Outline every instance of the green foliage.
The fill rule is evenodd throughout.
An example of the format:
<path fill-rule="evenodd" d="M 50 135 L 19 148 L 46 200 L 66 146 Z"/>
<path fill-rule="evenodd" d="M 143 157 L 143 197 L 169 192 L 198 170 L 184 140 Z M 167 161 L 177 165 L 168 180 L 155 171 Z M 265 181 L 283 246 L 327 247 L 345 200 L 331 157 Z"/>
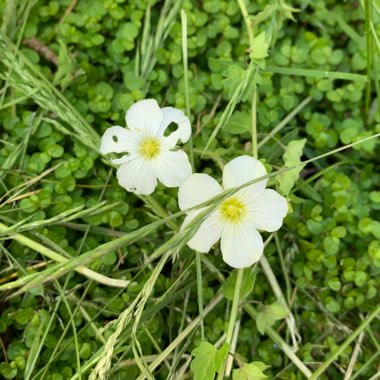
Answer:
<path fill-rule="evenodd" d="M 261 362 L 254 362 L 247 364 L 245 363 L 241 368 L 233 370 L 232 380 L 263 380 L 269 378 L 262 372 L 266 370 L 268 366 Z"/>
<path fill-rule="evenodd" d="M 268 57 L 268 52 L 269 44 L 267 40 L 266 34 L 264 31 L 254 38 L 250 54 L 250 58 L 254 60 L 261 60 L 267 57 Z"/>
<path fill-rule="evenodd" d="M 288 314 L 288 312 L 282 305 L 276 302 L 269 305 L 265 305 L 262 311 L 257 314 L 256 323 L 258 331 L 262 334 L 264 334 L 267 328 L 272 327 L 276 321 L 286 318 Z"/>
<path fill-rule="evenodd" d="M 3 345 L 0 368 L 1 378 L 72 379 L 82 367 L 84 379 L 115 328 L 115 320 L 132 304 L 150 278 L 159 258 L 153 253 L 173 236 L 182 221 L 181 216 L 155 227 L 140 238 L 137 231 L 164 217 L 144 199 L 124 191 L 117 183 L 114 169 L 98 154 L 99 138 L 110 125 L 125 125 L 125 112 L 135 101 L 155 97 L 161 105 L 186 109 L 179 9 L 185 9 L 188 23 L 189 93 L 196 170 L 220 178 L 221 166 L 238 155 L 251 153 L 252 95 L 257 90 L 256 110 L 260 158 L 271 173 L 379 133 L 379 59 L 375 36 L 379 31 L 378 3 L 373 3 L 370 30 L 366 30 L 366 17 L 360 2 L 318 1 L 288 5 L 283 1 L 245 2 L 255 37 L 250 50 L 247 30 L 237 0 L 171 1 L 80 0 L 70 9 L 70 1 L 42 0 L 34 4 L 8 1 L 0 3 L 3 24 L 0 40 L 0 76 L 3 87 L 0 103 L 0 222 L 10 228 L 2 234 L 0 286 L 12 287 L 3 293 L 0 329 Z M 302 339 L 296 355 L 313 371 L 340 347 L 342 343 L 378 305 L 380 262 L 380 189 L 378 139 L 374 139 L 272 178 L 269 182 L 290 199 L 293 207 L 277 237 L 267 242 L 264 252 L 287 300 Z M 239 304 L 240 324 L 232 375 L 233 379 L 282 377 L 296 380 L 308 377 L 292 362 L 268 329 L 287 316 L 286 310 L 275 302 L 273 289 L 259 266 L 245 270 Z M 173 260 L 168 260 L 154 285 L 136 332 L 145 358 L 156 358 L 199 315 L 193 252 L 184 247 Z M 197 379 L 213 378 L 227 356 L 228 346 L 217 350 L 213 345 L 224 335 L 237 276 L 222 262 L 218 244 L 211 253 L 202 257 L 204 308 L 222 291 L 224 299 L 203 318 L 207 342 L 202 342 L 197 326 L 151 371 L 156 379 L 174 378 L 180 372 L 187 354 L 194 352 L 191 368 Z M 87 252 L 134 233 L 138 236 L 123 246 L 107 248 L 83 265 L 109 278 L 132 281 L 125 290 L 102 285 L 73 270 L 63 274 L 55 261 L 11 237 L 15 231 L 68 259 L 81 260 Z M 131 324 L 126 325 L 117 341 L 109 377 L 135 380 L 141 373 L 131 348 Z M 352 376 L 369 380 L 377 371 L 376 318 L 366 330 Z M 350 363 L 354 342 L 334 359 L 321 378 L 340 378 Z M 159 187 L 152 197 L 165 213 L 177 213 L 177 190 Z M 36 275 L 46 282 L 15 297 L 17 280 L 30 284 Z M 286 340 L 289 327 L 284 321 L 277 333 Z M 372 32 L 373 52 L 367 55 L 366 39 Z M 35 37 L 42 45 L 28 46 L 25 40 Z M 247 311 L 247 305 L 257 310 L 256 321 Z M 370 83 L 370 99 L 366 106 L 366 91 Z M 45 47 L 56 59 L 42 54 Z M 192 377 L 189 368 L 183 376 Z"/>
<path fill-rule="evenodd" d="M 240 300 L 244 300 L 246 298 L 250 295 L 254 287 L 256 278 L 256 274 L 252 270 L 251 268 L 245 268 L 244 270 L 241 288 L 240 293 Z M 237 271 L 232 271 L 230 275 L 222 287 L 223 293 L 225 298 L 229 300 L 233 300 L 235 286 L 237 278 Z"/>
<path fill-rule="evenodd" d="M 306 138 L 301 140 L 294 140 L 290 142 L 287 146 L 284 155 L 283 153 L 284 167 L 286 168 L 290 168 L 294 166 L 298 166 L 298 167 L 280 174 L 275 178 L 278 183 L 278 188 L 280 192 L 285 195 L 288 195 L 295 184 L 299 177 L 299 174 L 302 170 L 304 166 L 300 165 L 302 153 L 306 142 Z"/>
<path fill-rule="evenodd" d="M 194 380 L 213 380 L 216 373 L 220 368 L 228 353 L 228 346 L 224 345 L 218 350 L 211 344 L 207 342 L 201 342 L 197 348 L 192 351 L 194 358 L 191 363 L 191 368 L 193 372 L 194 376 Z"/>

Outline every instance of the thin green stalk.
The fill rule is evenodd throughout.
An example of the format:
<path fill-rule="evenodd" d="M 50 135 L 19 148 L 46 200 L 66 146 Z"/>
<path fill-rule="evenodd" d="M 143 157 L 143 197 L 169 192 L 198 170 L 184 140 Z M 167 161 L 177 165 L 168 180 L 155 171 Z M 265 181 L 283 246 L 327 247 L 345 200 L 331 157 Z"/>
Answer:
<path fill-rule="evenodd" d="M 201 253 L 197 251 L 196 252 L 196 262 L 197 282 L 197 286 L 198 308 L 201 321 L 200 324 L 201 333 L 201 337 L 202 341 L 205 339 L 204 328 L 204 321 L 203 319 L 204 315 L 203 304 L 204 306 L 203 295 L 203 285 L 202 270 L 201 257 Z"/>
<path fill-rule="evenodd" d="M 262 139 L 258 145 L 258 149 L 259 149 L 271 138 L 287 125 L 287 123 L 291 120 L 308 104 L 309 104 L 312 99 L 310 96 L 306 98 L 303 101 L 287 115 L 267 136 Z"/>
<path fill-rule="evenodd" d="M 252 149 L 253 157 L 258 158 L 258 152 L 257 131 L 257 88 L 255 85 L 255 89 L 252 98 L 251 113 L 252 125 L 251 123 L 252 129 Z"/>
<path fill-rule="evenodd" d="M 274 234 L 276 248 L 279 255 L 280 263 L 283 274 L 285 281 L 287 298 L 286 298 L 288 303 L 290 303 L 291 293 L 291 286 L 289 278 L 285 264 L 284 256 L 282 250 L 277 231 Z"/>
<path fill-rule="evenodd" d="M 237 315 L 240 297 L 242 281 L 243 280 L 244 270 L 242 269 L 238 269 L 238 271 L 235 288 L 234 290 L 234 294 L 232 306 L 231 313 L 227 330 L 226 337 L 226 342 L 229 346 L 230 345 L 232 340 L 233 332 L 234 327 Z"/>
<path fill-rule="evenodd" d="M 155 198 L 150 195 L 146 195 L 148 196 L 140 196 L 140 198 L 156 212 L 157 216 L 159 216 L 162 218 L 167 218 L 168 216 L 167 212 L 166 211 Z M 169 219 L 167 222 L 168 226 L 174 231 L 177 231 L 179 228 L 175 220 Z"/>
<path fill-rule="evenodd" d="M 102 344 L 106 344 L 106 340 L 101 331 L 96 325 L 97 324 L 93 321 L 93 317 L 90 316 L 82 305 L 82 302 L 84 298 L 82 295 L 81 299 L 75 299 L 75 304 L 76 302 L 77 306 L 73 313 L 73 317 L 77 314 L 78 308 L 82 315 L 89 325 L 90 329 L 91 328 L 95 334 L 95 339 L 98 339 Z M 87 291 L 83 294 L 87 294 L 88 288 L 87 286 Z"/>
<path fill-rule="evenodd" d="M 366 357 L 366 361 L 363 364 L 358 371 L 357 370 L 350 379 L 350 380 L 354 380 L 356 379 L 372 365 L 379 361 L 378 357 L 380 356 L 380 351 L 377 351 L 376 353 L 372 355 L 368 360 Z"/>
<path fill-rule="evenodd" d="M 272 328 L 267 328 L 265 332 L 278 346 L 284 353 L 302 373 L 309 379 L 312 373 L 309 369 L 296 354 L 294 351 L 278 333 Z M 249 315 L 250 315 L 255 321 L 258 313 L 251 304 L 244 304 L 244 311 Z"/>
<path fill-rule="evenodd" d="M 188 59 L 187 36 L 187 16 L 185 10 L 182 9 L 181 12 L 182 36 L 182 51 L 183 59 L 184 81 L 185 90 L 186 110 L 186 114 L 190 119 L 190 108 L 189 89 L 188 66 Z M 188 144 L 189 148 L 189 156 L 193 171 L 194 171 L 194 163 L 193 140 L 192 133 L 191 132 Z"/>
<path fill-rule="evenodd" d="M 266 331 L 266 333 L 278 346 L 284 353 L 303 374 L 308 378 L 312 373 L 299 358 L 294 351 L 285 341 L 273 328 L 269 327 Z M 225 281 L 225 277 L 217 267 L 215 267 L 204 255 L 202 259 L 207 268 L 216 275 L 219 282 L 224 283 Z M 255 321 L 258 313 L 252 305 L 248 303 L 243 303 L 243 310 Z"/>
<path fill-rule="evenodd" d="M 35 368 L 37 362 L 40 357 L 40 355 L 48 334 L 51 328 L 53 322 L 57 316 L 58 311 L 60 304 L 61 306 L 62 294 L 58 299 L 55 305 L 54 310 L 51 312 L 49 320 L 46 325 L 43 334 L 35 351 L 31 348 L 28 354 L 27 360 L 25 366 L 24 379 L 28 380 L 30 379 Z M 42 318 L 40 326 L 44 326 L 43 321 L 44 323 L 43 316 Z"/>
<path fill-rule="evenodd" d="M 367 332 L 369 337 L 370 337 L 372 342 L 376 348 L 379 353 L 380 353 L 380 343 L 378 342 L 371 329 L 369 325 L 366 329 Z"/>
<path fill-rule="evenodd" d="M 62 295 L 63 303 L 65 304 L 66 308 L 67 311 L 70 318 L 70 323 L 72 327 L 72 329 L 74 341 L 76 357 L 77 371 L 79 374 L 79 380 L 81 380 L 82 379 L 81 374 L 81 365 L 79 353 L 80 349 L 79 348 L 79 344 L 76 329 L 74 317 L 70 306 L 65 296 L 63 295 Z M 56 285 L 60 290 L 63 294 L 63 290 L 60 286 L 58 281 L 56 281 Z"/>
<path fill-rule="evenodd" d="M 14 99 L 13 99 L 7 103 L 0 105 L 0 110 L 3 110 L 9 107 L 12 107 L 30 98 L 30 96 L 21 96 Z M 38 90 L 34 90 L 33 93 L 34 95 L 37 91 L 38 93 Z"/>
<path fill-rule="evenodd" d="M 186 328 L 182 332 L 182 333 L 175 338 L 165 349 L 149 367 L 150 371 L 152 371 L 158 367 L 162 361 L 166 359 L 177 346 L 199 325 L 201 317 L 199 316 L 188 324 Z M 205 316 L 215 308 L 223 298 L 223 295 L 219 294 L 212 299 L 204 311 Z M 143 380 L 145 376 L 141 375 L 136 380 Z"/>
<path fill-rule="evenodd" d="M 237 0 L 241 12 L 244 19 L 245 24 L 246 24 L 249 41 L 250 48 L 252 48 L 254 39 L 253 29 L 252 26 L 251 19 L 248 13 L 247 9 L 243 0 Z"/>
<path fill-rule="evenodd" d="M 242 283 L 244 273 L 244 269 L 238 269 L 236 282 L 235 286 L 233 299 L 230 316 L 226 334 L 225 344 L 226 342 L 230 348 L 232 340 L 234 328 L 237 317 L 239 303 Z M 218 372 L 218 380 L 223 380 L 224 376 L 225 368 L 227 359 L 222 364 L 220 369 Z"/>
<path fill-rule="evenodd" d="M 162 351 L 157 341 L 146 326 L 145 324 L 142 324 L 142 327 L 146 335 L 147 335 L 153 346 L 155 348 L 159 355 L 162 354 Z M 169 362 L 166 360 L 164 360 L 164 364 L 165 364 L 168 370 L 172 369 L 171 368 Z M 146 360 L 145 358 L 144 360 Z"/>
<path fill-rule="evenodd" d="M 365 82 L 368 80 L 366 75 L 356 74 L 351 73 L 347 72 L 329 71 L 309 69 L 298 68 L 288 67 L 270 66 L 266 66 L 262 72 L 264 73 L 266 72 L 279 74 L 299 76 L 319 78 L 324 78 L 345 80 L 352 81 L 360 81 Z"/>
<path fill-rule="evenodd" d="M 190 291 L 187 291 L 184 300 L 182 312 L 182 316 L 180 324 L 178 331 L 177 336 L 182 333 L 183 329 L 184 329 L 185 321 L 187 313 L 188 302 L 190 297 Z M 176 347 L 173 353 L 173 357 L 172 364 L 168 378 L 172 378 L 176 368 L 176 365 L 179 361 L 182 353 L 180 352 L 179 351 L 179 347 Z"/>
<path fill-rule="evenodd" d="M 256 63 L 250 62 L 243 75 L 240 83 L 236 87 L 233 93 L 220 118 L 212 133 L 203 149 L 202 157 L 210 146 L 210 145 L 216 137 L 220 129 L 224 127 L 227 123 L 231 116 L 236 106 L 241 99 L 242 94 L 246 91 L 247 87 L 256 81 L 256 78 L 254 77 L 254 73 L 257 73 L 256 68 Z"/>
<path fill-rule="evenodd" d="M 369 110 L 371 97 L 371 80 L 372 58 L 372 36 L 370 28 L 372 16 L 372 8 L 371 6 L 372 0 L 364 0 L 365 18 L 365 27 L 367 60 L 367 65 L 366 72 L 368 80 L 366 84 L 365 99 L 365 114 L 367 119 Z"/>
<path fill-rule="evenodd" d="M 186 229 L 186 233 L 195 232 L 195 223 L 198 227 L 201 222 L 221 201 L 234 194 L 239 190 L 267 178 L 273 178 L 278 175 L 316 161 L 365 142 L 380 137 L 380 133 L 359 140 L 350 144 L 340 147 L 307 160 L 303 161 L 299 164 L 288 168 L 284 168 L 268 174 L 239 186 L 224 191 L 218 195 L 196 207 L 179 212 L 151 223 L 135 231 L 128 233 L 121 237 L 104 244 L 77 257 L 70 259 L 65 263 L 56 264 L 49 270 L 56 270 L 51 274 L 57 277 L 61 276 L 65 273 L 70 270 L 76 269 L 80 266 L 99 258 L 111 250 L 117 249 L 140 239 L 154 231 L 160 226 L 169 222 L 193 209 L 197 209 L 209 206 L 205 213 L 201 213 L 194 221 L 194 224 L 189 225 Z M 157 258 L 162 254 L 162 250 L 157 250 L 151 255 L 150 259 Z M 11 289 L 1 285 L 0 289 L 4 290 Z M 172 237 L 171 242 L 177 241 L 178 237 Z M 45 274 L 42 272 L 34 275 L 34 276 Z"/>
<path fill-rule="evenodd" d="M 64 263 L 70 260 L 48 248 L 23 235 L 17 233 L 9 232 L 9 237 L 28 247 L 53 260 L 59 263 Z M 129 283 L 129 281 L 121 280 L 117 279 L 113 279 L 100 274 L 86 267 L 82 266 L 77 266 L 74 270 L 97 282 L 110 286 L 122 287 L 126 287 Z M 24 277 L 11 283 L 2 285 L 0 289 L 5 290 L 11 289 L 24 284 Z M 0 232 L 9 230 L 10 228 L 0 222 Z"/>
<path fill-rule="evenodd" d="M 296 326 L 296 322 L 294 317 L 286 301 L 286 299 L 279 284 L 269 263 L 264 253 L 263 253 L 260 260 L 260 264 L 274 293 L 278 301 L 286 310 L 288 314 L 286 318 L 286 322 L 290 333 L 293 344 L 293 347 L 298 348 L 297 336 L 299 337 Z"/>
<path fill-rule="evenodd" d="M 182 8 L 181 13 L 182 35 L 182 49 L 183 59 L 184 81 L 185 92 L 186 108 L 186 114 L 190 119 L 190 102 L 189 89 L 188 66 L 188 59 L 187 36 L 187 16 L 186 12 Z M 200 325 L 201 331 L 201 337 L 203 341 L 205 336 L 204 333 L 203 308 L 204 301 L 203 300 L 203 287 L 202 270 L 200 252 L 196 251 L 196 262 L 197 284 L 198 308 L 201 321 Z M 195 171 L 194 158 L 193 141 L 193 137 L 191 132 L 188 144 L 189 150 L 189 156 L 191 165 L 193 171 Z"/>
<path fill-rule="evenodd" d="M 309 380 L 315 380 L 324 372 L 328 369 L 328 368 L 344 351 L 357 337 L 357 336 L 369 326 L 373 319 L 377 317 L 380 313 L 380 306 L 378 306 L 360 326 L 340 345 L 338 349 L 333 352 L 326 360 L 309 378 Z"/>

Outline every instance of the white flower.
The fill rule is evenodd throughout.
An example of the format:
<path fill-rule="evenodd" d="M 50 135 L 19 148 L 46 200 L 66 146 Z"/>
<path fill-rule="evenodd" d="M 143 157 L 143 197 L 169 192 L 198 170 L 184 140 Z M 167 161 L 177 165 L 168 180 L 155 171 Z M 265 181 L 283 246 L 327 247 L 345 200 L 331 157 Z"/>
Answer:
<path fill-rule="evenodd" d="M 235 268 L 243 268 L 251 265 L 259 260 L 263 252 L 264 247 L 262 238 L 258 230 L 273 232 L 279 229 L 288 211 L 287 200 L 275 191 L 270 189 L 265 189 L 268 178 L 241 189 L 226 199 L 203 221 L 195 234 L 188 242 L 189 247 L 200 252 L 208 252 L 215 243 L 221 238 L 221 249 L 224 262 Z M 192 208 L 212 198 L 224 190 L 242 185 L 267 174 L 264 165 L 257 159 L 247 156 L 241 156 L 229 162 L 224 168 L 223 175 L 223 187 L 215 180 L 207 174 L 193 174 L 183 182 L 179 189 L 179 205 L 181 210 Z M 204 208 L 188 212 L 183 224 L 182 229 L 201 212 Z"/>
<path fill-rule="evenodd" d="M 181 110 L 170 107 L 160 108 L 154 99 L 145 99 L 133 104 L 126 113 L 126 118 L 127 129 L 120 126 L 114 126 L 106 130 L 101 140 L 100 150 L 101 154 L 116 153 L 126 153 L 121 158 L 110 160 L 116 164 L 121 164 L 117 171 L 117 177 L 120 185 L 129 191 L 139 194 L 151 194 L 157 185 L 157 179 L 167 187 L 178 187 L 192 172 L 191 166 L 186 153 L 181 150 L 175 150 L 178 139 L 183 143 L 187 142 L 191 133 L 190 121 Z M 164 135 L 166 129 L 172 123 L 178 124 L 178 128 L 168 136 Z"/>

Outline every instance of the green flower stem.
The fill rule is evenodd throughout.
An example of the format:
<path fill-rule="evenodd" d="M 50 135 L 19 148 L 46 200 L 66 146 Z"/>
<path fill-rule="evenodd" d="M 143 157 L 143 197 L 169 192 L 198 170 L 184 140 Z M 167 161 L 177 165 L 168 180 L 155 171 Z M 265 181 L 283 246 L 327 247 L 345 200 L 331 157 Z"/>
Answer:
<path fill-rule="evenodd" d="M 252 149 L 253 157 L 258 158 L 258 152 L 257 131 L 257 88 L 255 85 L 255 90 L 252 97 L 251 113 L 252 125 L 251 124 L 252 129 L 251 134 L 252 132 Z"/>
<path fill-rule="evenodd" d="M 197 251 L 196 252 L 196 263 L 197 281 L 198 311 L 199 309 L 200 322 L 201 336 L 202 342 L 205 338 L 204 329 L 204 321 L 203 316 L 204 318 L 203 299 L 203 283 L 202 272 L 201 253 Z"/>
<path fill-rule="evenodd" d="M 188 66 L 188 60 L 187 37 L 187 16 L 186 12 L 182 8 L 181 13 L 182 39 L 182 50 L 183 60 L 184 80 L 185 93 L 186 109 L 186 114 L 190 119 L 190 100 L 189 89 Z M 200 324 L 201 332 L 201 337 L 203 341 L 205 336 L 204 334 L 203 307 L 203 287 L 202 270 L 200 252 L 196 252 L 196 262 L 197 284 L 197 293 L 199 314 L 201 322 Z M 188 145 L 189 147 L 189 156 L 193 173 L 195 170 L 194 160 L 193 139 L 192 134 L 191 132 Z"/>
<path fill-rule="evenodd" d="M 229 345 L 231 344 L 233 333 L 235 323 L 237 315 L 240 297 L 242 281 L 243 279 L 244 270 L 242 269 L 238 269 L 237 279 L 236 281 L 232 306 L 230 318 L 227 330 L 226 341 Z"/>
<path fill-rule="evenodd" d="M 274 235 L 275 243 L 277 251 L 279 255 L 279 258 L 282 272 L 285 280 L 286 290 L 286 300 L 290 305 L 291 295 L 291 285 L 288 273 L 286 266 L 283 252 L 281 246 L 279 237 L 277 232 L 275 232 Z"/>
<path fill-rule="evenodd" d="M 296 354 L 293 349 L 287 343 L 273 328 L 267 328 L 266 333 L 279 347 L 284 353 L 301 372 L 310 380 L 309 377 L 313 374 L 309 369 Z M 258 313 L 253 306 L 249 304 L 244 304 L 244 310 L 247 314 L 251 316 L 255 321 Z"/>
<path fill-rule="evenodd" d="M 236 323 L 235 323 L 233 336 L 231 346 L 229 350 L 230 354 L 227 359 L 226 366 L 225 374 L 227 378 L 230 378 L 231 373 L 233 366 L 234 355 L 236 351 L 236 349 L 239 333 L 241 320 L 237 319 Z"/>
<path fill-rule="evenodd" d="M 305 365 L 292 349 L 286 342 L 273 328 L 269 327 L 266 331 L 266 333 L 279 347 L 284 353 L 301 372 L 308 378 L 312 373 Z M 202 256 L 202 260 L 204 264 L 211 272 L 215 274 L 218 280 L 222 285 L 225 281 L 225 278 L 221 271 L 208 260 L 206 256 Z M 244 303 L 243 308 L 246 313 L 255 321 L 258 313 L 252 305 L 248 303 Z"/>
<path fill-rule="evenodd" d="M 182 8 L 181 13 L 182 37 L 182 54 L 183 58 L 184 80 L 185 91 L 186 111 L 186 115 L 190 118 L 190 104 L 189 89 L 188 66 L 188 60 L 187 37 L 187 15 L 186 13 Z M 190 162 L 194 172 L 194 162 L 193 141 L 192 132 L 190 135 L 188 146 L 189 144 L 189 154 Z"/>
<path fill-rule="evenodd" d="M 244 269 L 238 269 L 237 277 L 234 291 L 234 295 L 232 305 L 229 322 L 228 324 L 225 343 L 227 343 L 229 348 L 231 345 L 234 328 L 237 317 L 239 303 L 241 290 L 242 281 L 243 279 Z M 218 380 L 222 380 L 224 377 L 225 368 L 227 359 L 223 363 L 218 373 Z"/>
<path fill-rule="evenodd" d="M 237 277 L 235 287 L 233 300 L 230 317 L 227 329 L 226 338 L 225 342 L 228 344 L 230 350 L 232 341 L 234 329 L 237 317 L 242 282 L 244 273 L 244 269 L 240 269 L 238 269 Z M 257 118 L 256 114 L 257 110 L 257 90 L 256 86 L 252 96 L 251 113 L 252 124 L 251 126 L 252 140 L 252 152 L 254 157 L 258 158 L 257 129 Z M 237 0 L 237 1 L 246 24 L 249 40 L 250 50 L 252 50 L 254 39 L 253 30 L 251 20 L 244 2 L 243 0 Z M 225 371 L 229 356 L 229 354 L 223 363 L 218 373 L 218 380 L 223 380 Z M 258 70 L 256 67 L 254 75 L 256 77 Z M 235 336 L 237 342 L 237 335 L 236 337 Z"/>
<path fill-rule="evenodd" d="M 245 22 L 247 29 L 247 30 L 249 41 L 250 48 L 252 48 L 254 37 L 251 19 L 248 13 L 247 9 L 243 0 L 237 0 L 239 6 Z"/>
<path fill-rule="evenodd" d="M 363 331 L 369 326 L 373 319 L 375 319 L 380 313 L 380 304 L 368 317 L 345 341 L 341 344 L 339 348 L 330 355 L 326 360 L 309 378 L 309 380 L 316 380 L 342 353 L 360 334 Z"/>
<path fill-rule="evenodd" d="M 367 118 L 368 116 L 370 106 L 371 94 L 371 77 L 373 48 L 372 41 L 372 37 L 370 29 L 372 16 L 372 1 L 364 0 L 365 22 L 366 47 L 367 69 L 366 71 L 367 79 L 365 95 L 365 114 Z"/>
<path fill-rule="evenodd" d="M 18 233 L 10 232 L 9 237 L 17 241 L 21 244 L 26 246 L 38 252 L 44 256 L 55 261 L 59 263 L 63 263 L 69 260 L 56 252 L 46 247 L 23 235 Z M 77 266 L 75 270 L 90 279 L 108 286 L 119 287 L 125 288 L 129 283 L 129 281 L 122 280 L 118 279 L 113 279 L 100 274 L 86 267 L 82 266 Z M 9 289 L 19 286 L 23 285 L 23 280 L 22 278 L 9 284 Z M 9 227 L 1 223 L 0 224 L 0 232 L 9 231 Z M 7 290 L 7 284 L 2 285 L 2 290 Z"/>
<path fill-rule="evenodd" d="M 297 337 L 299 337 L 299 334 L 297 330 L 297 325 L 294 317 L 289 307 L 285 297 L 279 284 L 269 263 L 264 253 L 263 253 L 260 260 L 260 264 L 274 293 L 277 299 L 286 310 L 288 314 L 286 318 L 286 323 L 288 327 L 293 345 L 294 350 L 298 350 L 298 344 Z M 269 237 L 272 238 L 273 234 Z"/>

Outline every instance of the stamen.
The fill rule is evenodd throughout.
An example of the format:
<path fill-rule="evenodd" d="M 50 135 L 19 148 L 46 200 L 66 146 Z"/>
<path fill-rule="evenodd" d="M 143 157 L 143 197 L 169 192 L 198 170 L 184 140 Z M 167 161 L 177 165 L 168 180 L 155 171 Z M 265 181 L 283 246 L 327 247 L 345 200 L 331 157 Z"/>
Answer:
<path fill-rule="evenodd" d="M 224 201 L 220 207 L 220 210 L 222 215 L 225 220 L 232 222 L 240 222 L 242 219 L 246 211 L 244 204 L 236 197 L 230 197 Z"/>
<path fill-rule="evenodd" d="M 154 158 L 159 154 L 160 150 L 160 141 L 154 138 L 147 138 L 142 141 L 142 142 L 140 146 L 140 152 L 146 159 L 150 159 Z"/>

